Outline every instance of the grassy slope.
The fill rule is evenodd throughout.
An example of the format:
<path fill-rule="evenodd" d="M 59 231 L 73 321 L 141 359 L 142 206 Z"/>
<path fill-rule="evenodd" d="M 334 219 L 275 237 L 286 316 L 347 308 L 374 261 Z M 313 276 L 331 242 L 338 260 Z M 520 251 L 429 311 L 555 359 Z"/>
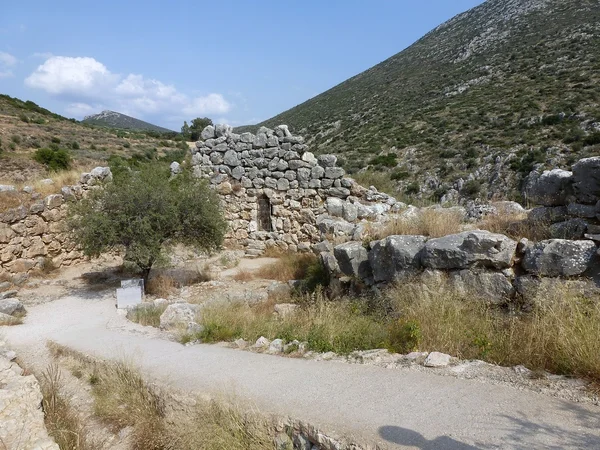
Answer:
<path fill-rule="evenodd" d="M 43 166 L 33 161 L 32 156 L 37 148 L 47 147 L 54 142 L 59 141 L 58 146 L 68 150 L 72 157 L 74 168 L 81 171 L 100 165 L 105 165 L 110 155 L 152 157 L 176 150 L 177 142 L 158 136 L 154 137 L 145 132 L 139 132 L 96 127 L 67 119 L 42 108 L 31 102 L 26 102 L 0 94 L 0 184 L 31 183 L 38 179 L 51 176 Z"/>
<path fill-rule="evenodd" d="M 286 122 L 296 131 L 306 135 L 317 152 L 332 152 L 342 155 L 351 171 L 365 167 L 374 155 L 393 150 L 407 175 L 401 174 L 405 185 L 432 174 L 447 184 L 470 173 L 472 169 L 488 161 L 482 158 L 516 152 L 516 159 L 507 169 L 524 174 L 531 170 L 533 161 L 567 165 L 577 158 L 594 152 L 582 144 L 583 135 L 593 130 L 589 123 L 600 121 L 600 2 L 596 0 L 491 0 L 435 29 L 406 50 L 318 96 L 261 124 L 270 127 Z M 547 147 L 560 146 L 558 150 L 547 152 Z"/>

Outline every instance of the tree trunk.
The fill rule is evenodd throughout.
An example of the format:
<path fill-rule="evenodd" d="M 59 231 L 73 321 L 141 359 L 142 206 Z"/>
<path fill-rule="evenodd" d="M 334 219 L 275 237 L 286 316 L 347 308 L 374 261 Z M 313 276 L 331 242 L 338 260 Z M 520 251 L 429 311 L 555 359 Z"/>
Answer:
<path fill-rule="evenodd" d="M 151 267 L 146 267 L 148 268 L 142 268 L 142 275 L 144 286 L 144 292 L 145 294 L 148 293 L 148 283 Z"/>

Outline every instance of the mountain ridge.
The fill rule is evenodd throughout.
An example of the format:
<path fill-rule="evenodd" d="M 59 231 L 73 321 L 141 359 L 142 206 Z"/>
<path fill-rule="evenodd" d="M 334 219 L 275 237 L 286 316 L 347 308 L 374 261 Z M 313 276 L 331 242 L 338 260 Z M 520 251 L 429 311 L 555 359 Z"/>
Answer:
<path fill-rule="evenodd" d="M 97 114 L 85 116 L 81 122 L 100 126 L 130 130 L 154 131 L 161 132 L 173 132 L 173 130 L 158 126 L 124 114 L 110 110 L 105 110 Z"/>
<path fill-rule="evenodd" d="M 518 188 L 529 171 L 540 166 L 565 166 L 597 149 L 584 144 L 589 136 L 600 130 L 600 88 L 600 0 L 489 0 L 484 3 L 441 24 L 401 52 L 313 98 L 253 127 L 287 124 L 297 133 L 304 134 L 315 153 L 333 152 L 339 154 L 350 172 L 382 168 L 370 162 L 388 154 L 396 157 L 397 164 L 387 164 L 400 192 L 440 198 L 452 191 L 461 191 L 466 183 L 481 183 L 480 189 L 470 196 L 518 198 Z"/>

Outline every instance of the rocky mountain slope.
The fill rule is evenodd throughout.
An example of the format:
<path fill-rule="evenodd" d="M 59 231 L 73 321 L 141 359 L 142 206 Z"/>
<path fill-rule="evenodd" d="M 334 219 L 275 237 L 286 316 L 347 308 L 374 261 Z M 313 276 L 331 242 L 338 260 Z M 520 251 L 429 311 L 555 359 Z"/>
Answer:
<path fill-rule="evenodd" d="M 94 125 L 120 129 L 135 130 L 155 131 L 163 133 L 168 133 L 173 131 L 156 125 L 154 125 L 149 123 L 115 111 L 105 110 L 98 114 L 86 116 L 81 122 Z"/>
<path fill-rule="evenodd" d="M 489 0 L 483 4 L 440 25 L 410 47 L 372 68 L 309 100 L 260 124 L 271 127 L 285 122 L 297 133 L 305 135 L 315 152 L 333 152 L 342 156 L 349 171 L 357 171 L 369 165 L 374 169 L 386 169 L 400 191 L 413 196 L 452 199 L 459 193 L 466 197 L 516 197 L 523 178 L 538 164 L 553 167 L 567 166 L 579 158 L 597 153 L 600 138 L 600 0 Z"/>

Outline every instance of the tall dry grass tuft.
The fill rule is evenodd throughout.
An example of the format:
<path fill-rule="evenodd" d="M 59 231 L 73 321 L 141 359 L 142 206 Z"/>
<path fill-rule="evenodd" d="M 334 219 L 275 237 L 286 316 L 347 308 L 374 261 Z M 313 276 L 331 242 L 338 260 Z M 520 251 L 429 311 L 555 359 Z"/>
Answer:
<path fill-rule="evenodd" d="M 318 257 L 311 253 L 288 253 L 283 256 L 276 262 L 262 268 L 256 272 L 256 276 L 266 279 L 282 281 L 297 280 L 304 279 L 308 274 L 310 266 L 318 262 Z"/>
<path fill-rule="evenodd" d="M 40 382 L 41 389 L 43 397 L 42 406 L 44 411 L 46 427 L 50 436 L 54 439 L 61 449 L 76 450 L 98 450 L 102 447 L 88 438 L 86 431 L 78 416 L 76 411 L 67 398 L 61 393 L 62 385 L 62 380 L 60 371 L 57 365 L 50 365 L 42 375 Z"/>
<path fill-rule="evenodd" d="M 91 359 L 66 347 L 51 342 L 49 347 L 55 358 L 67 358 L 78 361 L 77 370 L 86 373 L 91 385 L 96 416 L 118 431 L 126 427 L 132 427 L 130 448 L 134 450 L 187 450 L 192 449 L 215 450 L 252 450 L 275 449 L 272 421 L 253 410 L 245 408 L 235 402 L 197 399 L 193 406 L 188 403 L 183 407 L 166 392 L 145 382 L 139 371 L 129 364 L 122 362 L 105 362 Z M 79 447 L 60 447 L 66 448 L 79 450 Z"/>
<path fill-rule="evenodd" d="M 549 226 L 552 224 L 539 220 L 528 220 L 526 212 L 521 214 L 501 214 L 488 216 L 476 224 L 478 228 L 505 235 L 515 240 L 526 238 L 533 241 L 539 241 L 553 238 Z"/>
<path fill-rule="evenodd" d="M 139 307 L 131 309 L 127 313 L 127 319 L 140 324 L 144 326 L 160 327 L 160 318 L 166 309 L 168 304 L 159 305 L 149 304 L 142 304 L 143 307 L 137 306 Z"/>
<path fill-rule="evenodd" d="M 159 274 L 151 278 L 148 282 L 147 293 L 161 297 L 167 297 L 174 293 L 177 286 L 176 282 L 171 276 L 163 274 Z"/>
<path fill-rule="evenodd" d="M 382 239 L 388 236 L 397 235 L 421 235 L 435 238 L 458 233 L 463 231 L 463 216 L 460 212 L 451 209 L 435 208 L 428 208 L 418 211 L 413 216 L 397 218 L 389 222 L 381 229 L 377 229 L 372 232 L 373 239 Z"/>

